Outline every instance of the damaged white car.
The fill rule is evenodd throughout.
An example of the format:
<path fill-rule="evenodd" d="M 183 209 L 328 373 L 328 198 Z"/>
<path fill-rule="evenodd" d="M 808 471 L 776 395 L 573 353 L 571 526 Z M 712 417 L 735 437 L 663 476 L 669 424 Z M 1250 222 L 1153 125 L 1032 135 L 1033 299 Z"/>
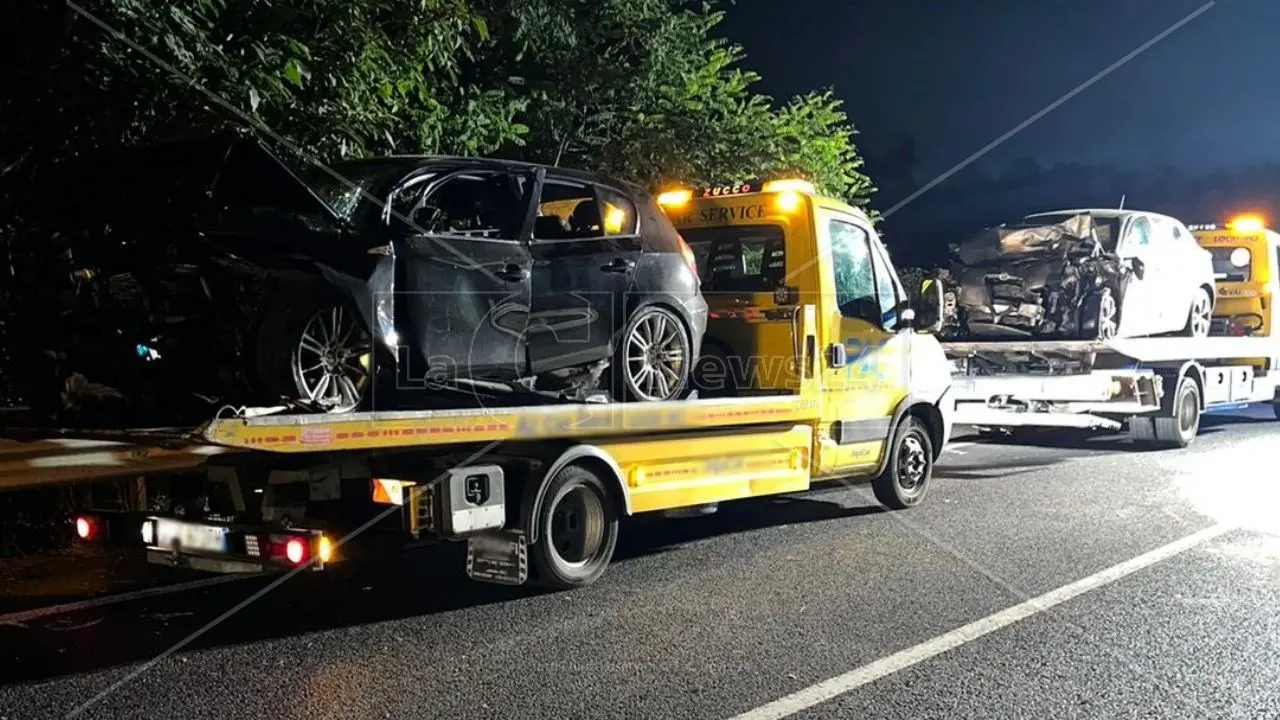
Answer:
<path fill-rule="evenodd" d="M 1173 333 L 1199 337 L 1208 336 L 1215 295 L 1212 255 L 1198 245 L 1186 226 L 1174 218 L 1150 212 L 1109 209 L 1076 209 L 1033 214 L 1018 221 L 987 229 L 968 241 L 952 246 L 946 301 L 945 334 L 953 339 L 1102 339 L 1149 336 Z"/>

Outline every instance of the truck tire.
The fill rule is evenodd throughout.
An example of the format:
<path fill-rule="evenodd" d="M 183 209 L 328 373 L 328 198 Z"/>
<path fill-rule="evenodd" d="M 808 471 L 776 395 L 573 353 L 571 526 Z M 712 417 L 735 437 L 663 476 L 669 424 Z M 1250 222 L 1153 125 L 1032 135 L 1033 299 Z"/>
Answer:
<path fill-rule="evenodd" d="M 1200 391 L 1196 382 L 1190 377 L 1185 376 L 1180 379 L 1169 413 L 1154 417 L 1154 438 L 1157 445 L 1170 448 L 1184 448 L 1191 444 L 1197 435 L 1200 422 Z"/>
<path fill-rule="evenodd" d="M 531 564 L 535 583 L 551 589 L 564 590 L 590 585 L 604 573 L 615 551 L 619 525 L 617 504 L 602 479 L 584 466 L 571 465 L 559 471 L 547 486 L 543 502 L 534 521 L 537 525 L 539 540 L 531 546 Z"/>
<path fill-rule="evenodd" d="M 913 416 L 906 416 L 897 426 L 886 449 L 889 454 L 884 469 L 872 482 L 872 489 L 877 500 L 886 507 L 893 510 L 908 509 L 921 503 L 927 493 L 932 474 L 934 453 L 928 430 L 920 420 Z"/>

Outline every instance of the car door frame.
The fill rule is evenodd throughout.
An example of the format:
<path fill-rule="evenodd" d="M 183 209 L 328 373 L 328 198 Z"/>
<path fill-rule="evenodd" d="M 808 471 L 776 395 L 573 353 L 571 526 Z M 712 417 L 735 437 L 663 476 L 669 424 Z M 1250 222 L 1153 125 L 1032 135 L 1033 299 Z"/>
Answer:
<path fill-rule="evenodd" d="M 525 167 L 451 167 L 426 182 L 422 197 L 428 198 L 450 182 L 466 175 L 500 175 L 525 178 L 524 190 L 519 202 L 515 238 L 497 238 L 431 233 L 410 218 L 408 232 L 398 233 L 392 238 L 396 262 L 394 314 L 399 344 L 397 351 L 397 385 L 420 386 L 423 380 L 449 380 L 453 376 L 513 380 L 529 374 L 525 343 L 531 270 L 527 239 L 532 227 L 531 210 L 536 175 Z M 429 251 L 435 244 L 444 247 L 460 261 L 474 262 L 476 285 L 482 288 L 478 293 L 491 293 L 492 308 L 483 309 L 483 302 L 475 309 L 484 310 L 476 327 L 443 330 L 450 336 L 441 353 L 428 346 L 429 338 L 449 317 L 434 312 L 436 295 L 446 294 L 452 297 L 485 297 L 473 291 L 454 292 L 435 289 L 469 276 L 459 273 L 470 269 Z M 474 347 L 482 333 L 499 341 L 505 334 L 510 340 L 499 355 L 475 363 Z M 459 373 L 441 372 L 439 362 L 462 345 L 462 335 L 470 335 L 465 363 L 454 363 L 455 367 L 465 366 L 469 370 Z M 387 195 L 388 199 L 422 172 L 403 178 Z M 489 327 L 496 333 L 483 333 Z"/>
<path fill-rule="evenodd" d="M 636 200 L 623 189 L 599 180 L 580 177 L 546 168 L 538 168 L 527 236 L 533 281 L 530 303 L 530 330 L 527 348 L 531 373 L 535 375 L 552 370 L 588 364 L 610 358 L 614 352 L 613 341 L 629 317 L 630 293 L 643 249 L 643 230 Z M 584 238 L 542 239 L 535 237 L 533 227 L 546 183 L 558 181 L 587 187 L 601 214 L 601 236 Z M 585 340 L 574 340 L 579 325 L 572 323 L 545 323 L 537 314 L 564 310 L 549 300 L 563 296 L 559 287 L 542 287 L 552 276 L 549 269 L 558 264 L 560 270 L 584 272 L 587 281 L 582 284 L 585 289 L 568 289 L 563 291 L 582 300 L 588 312 Z M 632 206 L 634 230 L 629 234 L 610 235 L 606 232 L 602 189 L 626 199 Z M 558 348 L 567 343 L 582 345 L 572 350 Z"/>
<path fill-rule="evenodd" d="M 1163 235 L 1163 248 L 1157 244 L 1153 247 L 1150 254 L 1156 258 L 1159 275 L 1156 285 L 1159 289 L 1162 329 L 1166 332 L 1178 332 L 1184 329 L 1189 319 L 1194 296 L 1193 288 L 1199 288 L 1199 281 L 1195 269 L 1196 259 L 1192 254 L 1202 250 L 1189 231 L 1176 220 L 1166 216 L 1155 216 L 1155 223 Z"/>
<path fill-rule="evenodd" d="M 1151 238 L 1156 230 L 1154 222 L 1146 214 L 1134 214 L 1125 219 L 1116 247 L 1116 253 L 1121 259 L 1131 262 L 1136 259 L 1143 269 L 1141 279 L 1136 272 L 1131 274 L 1124 295 L 1119 304 L 1122 336 L 1141 336 L 1155 333 L 1163 326 L 1162 315 L 1163 311 L 1157 300 L 1162 291 L 1159 287 L 1159 261 L 1150 257 Z M 1138 244 L 1136 237 L 1138 223 L 1145 221 L 1148 226 L 1147 243 Z"/>

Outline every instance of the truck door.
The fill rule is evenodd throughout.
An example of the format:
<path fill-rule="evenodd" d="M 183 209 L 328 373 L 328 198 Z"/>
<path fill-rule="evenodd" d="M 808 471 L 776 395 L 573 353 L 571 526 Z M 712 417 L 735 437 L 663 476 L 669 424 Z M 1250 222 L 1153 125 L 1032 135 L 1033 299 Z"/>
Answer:
<path fill-rule="evenodd" d="M 819 232 L 825 233 L 830 244 L 831 270 L 836 302 L 826 318 L 829 341 L 823 358 L 824 388 L 824 416 L 829 422 L 819 465 L 821 472 L 837 474 L 878 464 L 894 410 L 906 393 L 910 332 L 900 332 L 903 292 L 871 228 L 859 219 L 833 213 L 818 216 Z"/>

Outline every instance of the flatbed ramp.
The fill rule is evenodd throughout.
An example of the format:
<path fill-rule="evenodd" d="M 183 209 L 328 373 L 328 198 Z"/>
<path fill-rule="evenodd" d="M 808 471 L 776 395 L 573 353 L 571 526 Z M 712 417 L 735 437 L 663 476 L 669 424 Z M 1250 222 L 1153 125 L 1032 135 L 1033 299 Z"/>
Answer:
<path fill-rule="evenodd" d="M 289 414 L 218 418 L 197 430 L 199 440 L 223 447 L 286 453 L 405 448 L 464 443 L 580 439 L 770 424 L 795 424 L 810 421 L 821 410 L 817 399 L 795 395 L 771 395 L 754 397 L 646 403 L 593 403 L 477 409 L 356 413 L 336 415 L 318 414 Z"/>

